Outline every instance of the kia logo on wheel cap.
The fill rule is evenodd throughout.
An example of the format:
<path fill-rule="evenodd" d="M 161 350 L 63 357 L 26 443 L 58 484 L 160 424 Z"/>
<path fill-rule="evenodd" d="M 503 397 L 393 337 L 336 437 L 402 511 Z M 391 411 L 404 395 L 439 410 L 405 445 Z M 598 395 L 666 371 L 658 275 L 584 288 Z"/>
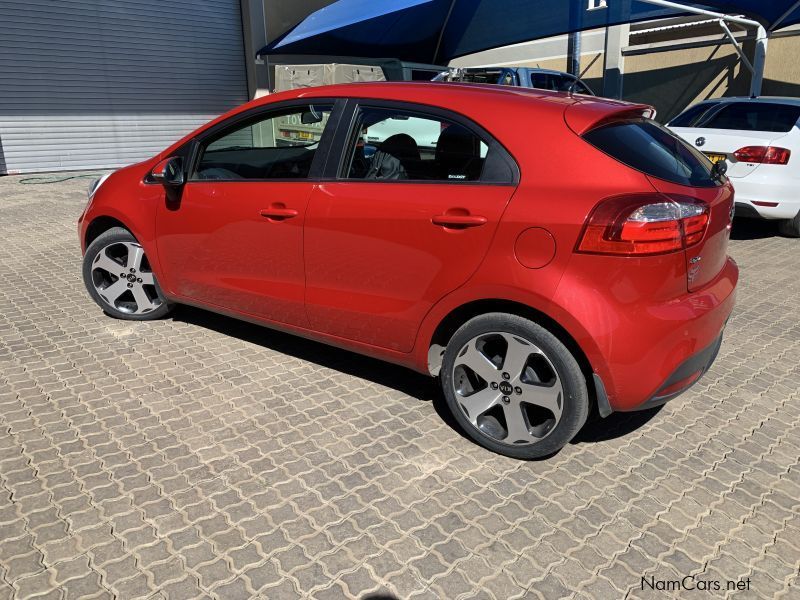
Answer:
<path fill-rule="evenodd" d="M 701 147 L 705 144 L 705 140 L 706 141 L 704 137 L 698 137 L 695 142 L 696 146 Z"/>

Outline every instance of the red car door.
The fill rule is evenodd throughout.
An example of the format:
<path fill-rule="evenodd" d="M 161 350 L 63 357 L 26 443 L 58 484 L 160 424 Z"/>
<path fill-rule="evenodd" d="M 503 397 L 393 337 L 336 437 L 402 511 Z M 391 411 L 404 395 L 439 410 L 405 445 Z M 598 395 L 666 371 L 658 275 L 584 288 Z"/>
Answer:
<path fill-rule="evenodd" d="M 275 110 L 222 129 L 201 144 L 197 166 L 177 198 L 164 203 L 157 215 L 158 246 L 160 262 L 168 289 L 186 299 L 277 322 L 307 326 L 304 300 L 303 229 L 308 201 L 314 184 L 310 174 L 323 162 L 318 149 L 333 106 L 324 104 L 314 106 L 305 105 Z"/>
<path fill-rule="evenodd" d="M 502 213 L 515 188 L 513 169 L 508 165 L 508 181 L 480 183 L 490 161 L 510 160 L 496 144 L 486 143 L 465 126 L 436 115 L 384 107 L 360 107 L 349 147 L 345 149 L 341 178 L 321 184 L 312 193 L 305 221 L 306 306 L 312 329 L 360 342 L 405 352 L 411 351 L 421 320 L 435 302 L 467 281 L 484 257 Z M 430 139 L 431 127 L 440 134 L 435 147 L 423 147 L 416 140 Z M 372 147 L 363 145 L 364 140 L 377 140 Z"/>

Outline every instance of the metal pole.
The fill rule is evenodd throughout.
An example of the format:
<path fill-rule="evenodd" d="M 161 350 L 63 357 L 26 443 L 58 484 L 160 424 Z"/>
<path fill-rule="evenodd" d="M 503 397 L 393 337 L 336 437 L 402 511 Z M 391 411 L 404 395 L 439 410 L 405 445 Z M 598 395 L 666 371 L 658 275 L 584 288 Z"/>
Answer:
<path fill-rule="evenodd" d="M 603 88 L 602 95 L 609 98 L 621 99 L 623 95 L 624 63 L 624 57 L 621 50 L 629 44 L 629 24 L 606 27 L 604 54 Z"/>
<path fill-rule="evenodd" d="M 667 0 L 639 0 L 642 2 L 675 10 L 714 17 L 722 21 L 726 21 L 757 28 L 755 56 L 752 63 L 753 71 L 750 92 L 751 96 L 759 96 L 761 91 L 768 41 L 767 33 L 763 25 L 757 21 L 733 16 L 685 5 Z"/>
<path fill-rule="evenodd" d="M 753 66 L 741 48 L 738 42 L 727 25 L 724 20 L 720 19 L 718 22 L 739 55 L 740 58 L 752 75 L 756 74 L 755 73 Z"/>
<path fill-rule="evenodd" d="M 580 70 L 581 52 L 581 31 L 574 31 L 569 34 L 568 40 L 567 65 L 567 71 L 576 77 L 580 77 L 581 69 Z"/>
<path fill-rule="evenodd" d="M 757 30 L 755 53 L 753 63 L 753 74 L 751 80 L 750 96 L 754 97 L 759 96 L 761 93 L 767 50 L 768 42 L 767 32 L 763 26 L 759 26 Z"/>
<path fill-rule="evenodd" d="M 678 3 L 667 0 L 638 0 L 645 3 L 672 9 L 679 11 L 687 12 L 719 18 L 732 22 L 755 27 L 761 26 L 760 22 L 753 20 L 729 15 Z"/>

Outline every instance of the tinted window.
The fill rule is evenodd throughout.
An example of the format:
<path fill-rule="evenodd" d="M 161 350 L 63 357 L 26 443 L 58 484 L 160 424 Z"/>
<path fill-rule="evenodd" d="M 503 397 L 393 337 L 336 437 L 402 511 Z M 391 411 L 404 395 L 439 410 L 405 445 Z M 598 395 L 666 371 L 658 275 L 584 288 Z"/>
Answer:
<path fill-rule="evenodd" d="M 683 185 L 702 187 L 714 186 L 715 182 L 711 175 L 712 163 L 700 153 L 664 128 L 651 120 L 642 119 L 633 121 L 624 121 L 597 128 L 584 135 L 585 139 L 597 148 L 628 166 L 660 179 Z"/>
<path fill-rule="evenodd" d="M 346 165 L 345 177 L 351 179 L 380 180 L 434 180 L 454 182 L 479 180 L 488 154 L 488 146 L 476 134 L 459 124 L 440 118 L 416 112 L 381 108 L 370 108 L 362 107 L 359 111 L 352 141 L 347 153 L 349 159 Z"/>
<path fill-rule="evenodd" d="M 580 80 L 569 80 L 567 86 L 567 92 L 570 86 L 574 85 L 573 92 L 575 93 L 589 95 L 594 95 L 592 91 Z"/>
<path fill-rule="evenodd" d="M 332 110 L 331 105 L 316 105 L 295 108 L 266 116 L 237 127 L 218 136 L 205 146 L 193 179 L 208 180 L 275 179 L 296 179 L 308 177 L 312 162 Z"/>
<path fill-rule="evenodd" d="M 531 73 L 531 84 L 534 88 L 565 92 L 572 91 L 576 93 L 593 95 L 586 86 L 579 80 L 568 75 L 544 73 Z"/>
<path fill-rule="evenodd" d="M 421 69 L 411 69 L 411 80 L 416 81 L 429 81 L 431 80 L 442 71 L 425 70 Z M 446 70 L 444 67 L 442 70 Z"/>
<path fill-rule="evenodd" d="M 570 91 L 571 88 L 574 91 L 578 91 L 578 82 L 573 78 L 565 76 L 555 76 L 555 82 L 557 91 Z"/>
<path fill-rule="evenodd" d="M 669 123 L 670 126 L 679 127 L 692 127 L 698 120 L 698 119 L 712 108 L 716 106 L 719 103 L 702 103 L 689 107 L 671 121 Z"/>
<path fill-rule="evenodd" d="M 737 102 L 725 105 L 719 110 L 699 120 L 696 126 L 706 128 L 774 132 L 788 132 L 797 122 L 800 117 L 800 106 L 783 105 L 775 103 Z"/>
<path fill-rule="evenodd" d="M 497 69 L 491 70 L 492 69 L 483 70 L 471 69 L 463 73 L 460 80 L 464 82 L 479 83 L 496 84 L 500 82 L 500 78 L 502 71 Z M 512 76 L 510 85 L 514 84 Z"/>
<path fill-rule="evenodd" d="M 558 85 L 556 79 L 553 75 L 542 73 L 533 73 L 531 76 L 531 85 L 536 88 L 556 91 L 558 89 Z"/>

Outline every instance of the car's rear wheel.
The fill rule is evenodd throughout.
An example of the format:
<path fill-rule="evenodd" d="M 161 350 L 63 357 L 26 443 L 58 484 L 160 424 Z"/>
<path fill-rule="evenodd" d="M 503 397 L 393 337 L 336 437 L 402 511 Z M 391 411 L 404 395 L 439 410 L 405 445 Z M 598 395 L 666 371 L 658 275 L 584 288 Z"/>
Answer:
<path fill-rule="evenodd" d="M 792 219 L 782 220 L 779 223 L 779 230 L 782 235 L 795 238 L 800 237 L 800 212 Z"/>
<path fill-rule="evenodd" d="M 589 409 L 589 397 L 585 379 L 574 356 L 553 334 L 530 320 L 515 315 L 492 313 L 473 318 L 457 330 L 448 344 L 445 352 L 440 378 L 448 405 L 455 418 L 471 438 L 492 451 L 515 458 L 530 459 L 553 454 L 569 442 L 586 422 Z"/>
<path fill-rule="evenodd" d="M 122 228 L 112 228 L 97 237 L 87 248 L 83 261 L 83 277 L 85 285 L 91 297 L 109 315 L 116 318 L 130 320 L 148 320 L 162 318 L 172 309 L 170 304 L 162 293 L 143 248 L 130 232 Z"/>

